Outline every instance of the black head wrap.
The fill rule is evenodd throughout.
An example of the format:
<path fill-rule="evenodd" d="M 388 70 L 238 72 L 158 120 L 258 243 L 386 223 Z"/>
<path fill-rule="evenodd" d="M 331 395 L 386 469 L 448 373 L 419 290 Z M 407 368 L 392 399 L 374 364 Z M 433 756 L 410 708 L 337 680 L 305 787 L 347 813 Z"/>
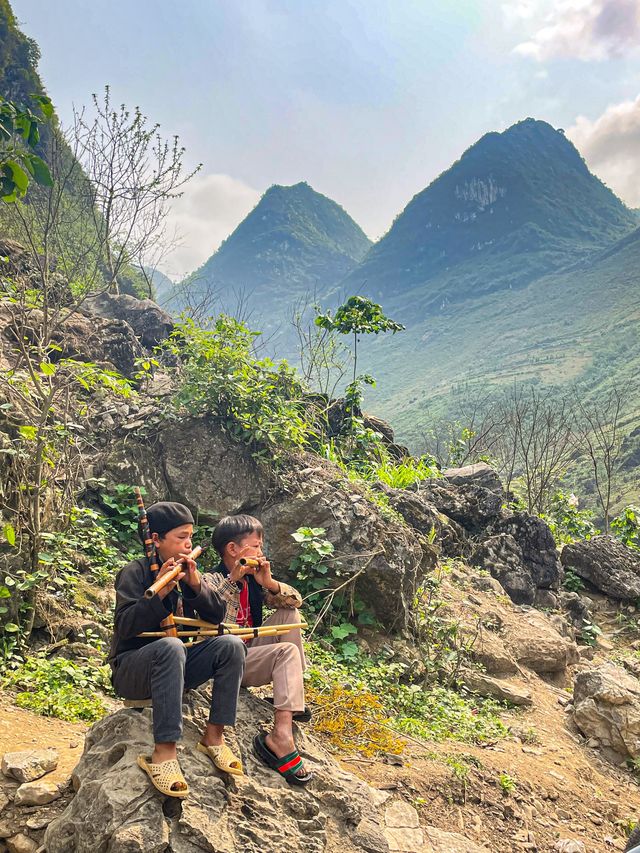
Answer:
<path fill-rule="evenodd" d="M 162 501 L 154 504 L 147 508 L 147 515 L 149 523 L 150 532 L 162 535 L 173 529 L 182 525 L 195 523 L 191 512 L 185 505 L 175 502 L 168 502 Z"/>

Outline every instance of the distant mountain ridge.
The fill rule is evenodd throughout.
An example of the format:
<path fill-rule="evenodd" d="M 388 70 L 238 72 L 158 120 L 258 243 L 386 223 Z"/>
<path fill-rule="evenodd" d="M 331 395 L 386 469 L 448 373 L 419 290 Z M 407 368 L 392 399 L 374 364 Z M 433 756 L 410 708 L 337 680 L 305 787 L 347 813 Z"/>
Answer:
<path fill-rule="evenodd" d="M 178 294 L 188 288 L 194 298 L 208 289 L 229 303 L 242 296 L 256 304 L 261 320 L 267 328 L 271 321 L 284 314 L 286 306 L 315 292 L 322 294 L 339 281 L 364 257 L 371 243 L 360 227 L 337 203 L 312 189 L 307 183 L 302 182 L 291 186 L 274 185 L 266 191 L 258 204 L 204 265 L 185 279 L 176 290 Z"/>
<path fill-rule="evenodd" d="M 588 168 L 573 143 L 547 123 L 529 118 L 500 133 L 488 133 L 472 146 L 452 166 L 412 199 L 388 232 L 348 276 L 342 286 L 349 291 L 362 290 L 388 304 L 401 303 L 408 297 L 427 308 L 460 301 L 496 290 L 522 287 L 540 276 L 601 250 L 637 227 L 638 219 Z"/>

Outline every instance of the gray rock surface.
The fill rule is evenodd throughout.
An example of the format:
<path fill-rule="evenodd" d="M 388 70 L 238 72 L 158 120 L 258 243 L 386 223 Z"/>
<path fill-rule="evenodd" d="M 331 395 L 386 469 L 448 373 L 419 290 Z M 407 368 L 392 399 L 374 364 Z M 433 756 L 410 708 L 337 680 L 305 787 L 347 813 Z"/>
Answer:
<path fill-rule="evenodd" d="M 195 751 L 196 740 L 208 714 L 202 691 L 189 692 L 185 709 L 185 734 L 179 759 L 192 792 L 184 802 L 160 796 L 136 764 L 136 755 L 152 750 L 151 711 L 121 710 L 95 724 L 88 733 L 83 757 L 74 772 L 73 783 L 77 793 L 65 812 L 48 826 L 44 839 L 47 853 L 190 853 L 263 853 L 268 850 L 283 853 L 343 853 L 405 851 L 409 853 L 467 853 L 463 837 L 433 831 L 437 842 L 431 838 L 431 827 L 422 832 L 415 809 L 404 801 L 392 799 L 388 792 L 375 790 L 342 769 L 314 740 L 300 730 L 295 737 L 304 760 L 317 776 L 305 789 L 293 789 L 254 757 L 250 744 L 261 720 L 269 721 L 272 713 L 262 701 L 243 692 L 235 732 L 247 776 L 237 781 L 216 771 L 207 757 Z"/>
<path fill-rule="evenodd" d="M 503 680 L 492 677 L 474 670 L 466 670 L 461 675 L 462 681 L 469 690 L 481 696 L 508 702 L 513 705 L 524 707 L 530 707 L 533 703 L 530 691 Z"/>
<path fill-rule="evenodd" d="M 457 522 L 468 532 L 475 533 L 482 530 L 493 520 L 499 516 L 503 499 L 502 495 L 473 483 L 454 485 L 443 478 L 435 478 L 424 481 L 417 485 L 416 490 L 440 512 Z"/>
<path fill-rule="evenodd" d="M 504 489 L 501 481 L 497 473 L 487 463 L 477 463 L 466 466 L 446 469 L 442 472 L 444 477 L 451 483 L 457 486 L 470 485 L 468 484 L 476 485 L 495 493 L 499 495 L 504 499 Z"/>
<path fill-rule="evenodd" d="M 622 600 L 634 600 L 640 597 L 640 552 L 633 550 L 612 536 L 602 535 L 588 540 L 574 542 L 563 548 L 561 558 L 563 566 L 578 575 L 609 596 Z"/>
<path fill-rule="evenodd" d="M 465 543 L 465 532 L 461 525 L 437 509 L 422 493 L 401 489 L 384 488 L 384 493 L 388 496 L 391 507 L 401 514 L 408 524 L 423 535 L 429 537 L 434 530 L 438 544 L 445 555 L 450 556 L 461 556 L 468 547 Z"/>
<path fill-rule="evenodd" d="M 532 604 L 535 598 L 536 587 L 529 569 L 524 565 L 522 552 L 514 537 L 505 532 L 489 537 L 477 545 L 471 558 L 473 564 L 489 572 L 501 585 L 514 602 L 520 604 Z"/>
<path fill-rule="evenodd" d="M 105 292 L 83 302 L 83 308 L 92 314 L 107 319 L 113 319 L 124 321 L 130 326 L 145 348 L 151 349 L 159 344 L 169 336 L 174 326 L 172 318 L 151 299 L 138 299 L 127 294 L 114 295 Z"/>
<path fill-rule="evenodd" d="M 43 750 L 24 750 L 11 753 L 5 753 L 2 759 L 1 766 L 2 773 L 22 783 L 29 782 L 38 779 L 56 768 L 58 763 L 58 754 L 55 749 L 47 749 Z"/>
<path fill-rule="evenodd" d="M 595 668 L 582 671 L 577 674 L 574 685 L 574 720 L 579 729 L 589 738 L 596 738 L 603 746 L 611 749 L 620 755 L 636 758 L 640 755 L 640 679 L 609 661 Z"/>
<path fill-rule="evenodd" d="M 557 590 L 563 577 L 562 567 L 551 531 L 545 521 L 538 517 L 521 511 L 500 519 L 492 525 L 492 532 L 497 534 L 504 533 L 512 536 L 521 550 L 523 564 L 530 574 L 535 588 L 550 589 Z"/>

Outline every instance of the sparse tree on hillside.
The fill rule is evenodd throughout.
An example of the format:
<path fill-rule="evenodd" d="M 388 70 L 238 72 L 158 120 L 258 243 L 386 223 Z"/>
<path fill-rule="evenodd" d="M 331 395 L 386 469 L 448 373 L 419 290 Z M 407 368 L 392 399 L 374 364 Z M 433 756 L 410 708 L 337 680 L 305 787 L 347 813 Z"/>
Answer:
<path fill-rule="evenodd" d="M 315 294 L 313 298 L 303 296 L 291 309 L 291 323 L 297 335 L 300 371 L 307 385 L 330 399 L 334 396 L 347 371 L 350 350 L 338 339 L 337 331 L 306 320 L 309 305 L 315 313 L 320 313 Z"/>
<path fill-rule="evenodd" d="M 569 399 L 550 393 L 540 392 L 532 387 L 513 386 L 505 395 L 501 404 L 501 440 L 494 444 L 493 449 L 508 491 L 517 477 L 521 481 L 528 512 L 542 514 L 578 448 L 578 443 L 574 428 L 574 415 Z"/>
<path fill-rule="evenodd" d="M 159 136 L 159 124 L 150 124 L 137 106 L 132 113 L 124 104 L 116 109 L 112 104 L 108 85 L 102 98 L 93 95 L 93 116 L 86 110 L 75 111 L 72 134 L 77 146 L 78 157 L 88 178 L 94 212 L 94 225 L 104 247 L 110 290 L 119 293 L 119 277 L 127 266 L 155 268 L 161 255 L 176 239 L 167 234 L 167 219 L 170 201 L 180 195 L 180 190 L 201 166 L 185 174 L 183 164 L 184 148 L 180 146 L 177 135 L 168 141 Z"/>
<path fill-rule="evenodd" d="M 607 395 L 605 399 L 594 404 L 585 403 L 579 389 L 574 392 L 576 413 L 575 420 L 575 429 L 580 437 L 583 448 L 589 459 L 593 473 L 596 491 L 603 515 L 605 533 L 609 533 L 611 511 L 612 495 L 615 485 L 619 459 L 624 436 L 621 429 L 621 416 L 623 397 L 620 389 L 614 387 Z"/>

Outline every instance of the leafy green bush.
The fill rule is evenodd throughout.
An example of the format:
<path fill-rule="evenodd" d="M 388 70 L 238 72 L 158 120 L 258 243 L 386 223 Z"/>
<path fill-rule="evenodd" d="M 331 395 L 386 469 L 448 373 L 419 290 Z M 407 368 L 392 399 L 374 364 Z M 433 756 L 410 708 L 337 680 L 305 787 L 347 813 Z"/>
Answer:
<path fill-rule="evenodd" d="M 278 457 L 283 449 L 304 447 L 308 444 L 313 430 L 312 422 L 303 399 L 305 391 L 294 369 L 284 361 L 277 363 L 268 358 L 258 359 L 252 349 L 258 333 L 250 331 L 244 324 L 221 314 L 211 329 L 200 329 L 191 319 L 178 323 L 168 341 L 159 349 L 180 382 L 174 401 L 178 408 L 191 414 L 212 416 L 230 436 L 250 446 L 255 456 L 273 459 Z"/>
<path fill-rule="evenodd" d="M 325 528 L 300 527 L 292 536 L 300 546 L 300 554 L 291 561 L 290 572 L 296 577 L 296 586 L 303 597 L 305 609 L 314 614 L 318 630 L 332 646 L 341 660 L 352 660 L 358 653 L 358 647 L 352 638 L 357 632 L 357 625 L 373 625 L 375 621 L 370 611 L 354 590 L 347 572 L 334 555 L 334 545 L 324 538 Z"/>
<path fill-rule="evenodd" d="M 629 547 L 640 550 L 640 508 L 633 505 L 628 505 L 611 523 L 611 530 L 613 534 Z"/>
<path fill-rule="evenodd" d="M 573 494 L 568 495 L 558 490 L 552 497 L 547 511 L 543 516 L 550 528 L 557 544 L 569 544 L 577 539 L 589 539 L 599 533 L 593 523 L 593 513 L 588 509 L 580 510 L 578 498 Z"/>
<path fill-rule="evenodd" d="M 46 716 L 51 716 L 70 721 L 84 720 L 90 722 L 100 719 L 108 710 L 95 691 L 111 693 L 109 666 L 99 666 L 93 663 L 77 664 L 72 661 L 59 657 L 51 660 L 43 657 L 31 657 L 3 680 L 2 687 L 18 690 L 15 701 L 18 706 Z"/>

